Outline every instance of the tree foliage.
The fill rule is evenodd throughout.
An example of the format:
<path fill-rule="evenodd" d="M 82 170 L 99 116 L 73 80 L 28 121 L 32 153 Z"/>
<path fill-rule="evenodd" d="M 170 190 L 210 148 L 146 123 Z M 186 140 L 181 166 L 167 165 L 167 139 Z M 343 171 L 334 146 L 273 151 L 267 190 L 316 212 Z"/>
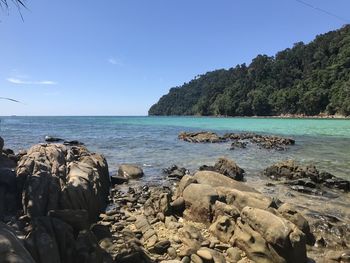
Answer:
<path fill-rule="evenodd" d="M 292 47 L 279 52 L 273 57 L 265 55 L 259 55 L 253 59 L 249 66 L 243 64 L 227 70 L 222 69 L 206 73 L 178 87 L 174 87 L 148 110 L 150 115 L 205 115 L 246 116 L 256 115 L 261 116 L 288 114 L 295 114 L 316 115 L 321 113 L 350 115 L 350 24 L 339 29 L 316 37 L 314 41 L 307 44 L 299 42 Z"/>

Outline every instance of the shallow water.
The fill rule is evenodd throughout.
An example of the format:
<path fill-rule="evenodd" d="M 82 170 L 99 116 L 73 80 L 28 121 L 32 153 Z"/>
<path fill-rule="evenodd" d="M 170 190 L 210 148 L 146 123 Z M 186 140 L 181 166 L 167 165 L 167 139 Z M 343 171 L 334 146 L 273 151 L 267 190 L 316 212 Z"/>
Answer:
<path fill-rule="evenodd" d="M 194 170 L 203 164 L 213 164 L 218 157 L 225 156 L 235 159 L 238 164 L 246 170 L 248 176 L 256 174 L 274 162 L 291 158 L 303 163 L 314 164 L 321 169 L 350 180 L 350 120 L 310 119 L 241 118 L 184 117 L 19 117 L 15 117 L 1 117 L 0 132 L 5 141 L 5 146 L 14 150 L 25 149 L 39 142 L 43 142 L 46 135 L 55 136 L 69 140 L 78 140 L 83 142 L 90 150 L 102 153 L 107 157 L 111 173 L 114 173 L 120 163 L 133 163 L 143 165 L 146 176 L 142 180 L 156 182 L 162 179 L 161 169 L 171 165 L 176 164 Z M 196 131 L 204 130 L 214 131 L 218 133 L 246 131 L 287 136 L 296 139 L 296 145 L 291 147 L 288 151 L 282 152 L 251 147 L 229 151 L 230 143 L 214 144 L 193 144 L 177 140 L 178 133 L 182 131 Z"/>

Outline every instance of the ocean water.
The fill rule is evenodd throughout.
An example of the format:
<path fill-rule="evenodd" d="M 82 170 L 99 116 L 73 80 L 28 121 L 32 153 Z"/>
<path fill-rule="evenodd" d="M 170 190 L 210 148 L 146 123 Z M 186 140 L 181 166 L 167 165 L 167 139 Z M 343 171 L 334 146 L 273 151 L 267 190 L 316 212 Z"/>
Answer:
<path fill-rule="evenodd" d="M 16 116 L 12 117 L 0 117 L 0 135 L 5 139 L 5 147 L 15 150 L 26 149 L 35 144 L 43 142 L 46 135 L 55 136 L 69 140 L 78 140 L 82 142 L 92 151 L 102 153 L 107 159 L 111 175 L 115 173 L 120 163 L 133 163 L 143 166 L 146 175 L 142 180 L 149 182 L 162 182 L 163 178 L 162 169 L 174 164 L 187 168 L 193 171 L 203 164 L 213 164 L 218 157 L 225 156 L 234 159 L 241 167 L 245 169 L 247 178 L 255 178 L 266 167 L 278 161 L 292 159 L 304 164 L 314 164 L 320 169 L 350 180 L 350 120 L 328 119 L 287 119 L 265 118 L 223 118 L 201 117 L 23 117 Z M 292 146 L 286 151 L 267 150 L 252 146 L 245 149 L 229 150 L 231 143 L 211 144 L 194 144 L 181 141 L 176 138 L 180 131 L 203 131 L 215 131 L 220 134 L 227 132 L 241 132 L 245 131 L 286 136 L 296 139 L 296 145 Z"/>

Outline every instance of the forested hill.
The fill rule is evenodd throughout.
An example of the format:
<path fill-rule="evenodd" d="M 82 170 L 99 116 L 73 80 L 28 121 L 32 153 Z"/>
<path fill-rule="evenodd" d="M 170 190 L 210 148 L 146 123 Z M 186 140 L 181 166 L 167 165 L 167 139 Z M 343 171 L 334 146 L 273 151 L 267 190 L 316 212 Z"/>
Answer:
<path fill-rule="evenodd" d="M 316 115 L 321 113 L 332 114 L 350 115 L 350 24 L 338 30 L 317 36 L 310 44 L 297 43 L 292 47 L 279 52 L 273 57 L 265 55 L 259 55 L 253 59 L 249 66 L 243 64 L 227 70 L 223 69 L 217 70 L 201 75 L 179 87 L 171 88 L 168 94 L 161 97 L 158 103 L 154 104 L 149 110 L 149 115 L 209 115 L 248 116 L 257 115 L 262 116 L 286 114 L 295 114 Z"/>

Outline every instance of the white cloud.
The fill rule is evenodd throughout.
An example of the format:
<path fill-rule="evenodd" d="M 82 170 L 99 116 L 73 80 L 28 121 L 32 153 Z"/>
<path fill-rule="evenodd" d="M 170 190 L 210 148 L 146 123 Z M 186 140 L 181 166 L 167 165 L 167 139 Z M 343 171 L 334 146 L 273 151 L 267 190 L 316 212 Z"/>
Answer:
<path fill-rule="evenodd" d="M 23 80 L 19 78 L 7 78 L 7 81 L 14 84 L 32 85 L 56 85 L 57 83 L 57 82 L 49 80 L 32 81 L 28 80 Z"/>
<path fill-rule="evenodd" d="M 107 61 L 111 64 L 121 66 L 123 65 L 122 61 L 119 59 L 115 59 L 117 58 L 110 57 Z"/>

